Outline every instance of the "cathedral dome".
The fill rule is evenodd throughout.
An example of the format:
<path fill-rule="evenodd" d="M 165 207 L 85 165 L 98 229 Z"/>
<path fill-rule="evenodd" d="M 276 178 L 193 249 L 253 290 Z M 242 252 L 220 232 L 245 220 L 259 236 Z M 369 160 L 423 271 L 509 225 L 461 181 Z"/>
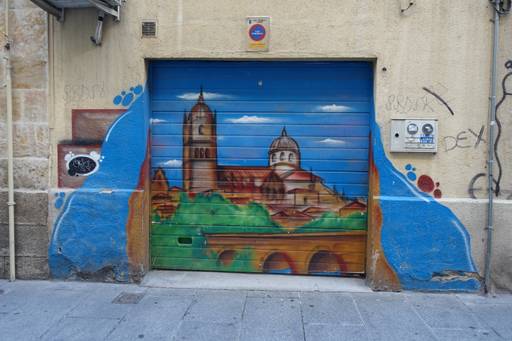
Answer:
<path fill-rule="evenodd" d="M 287 135 L 286 128 L 282 129 L 281 136 L 277 138 L 271 143 L 269 151 L 269 166 L 285 169 L 291 169 L 300 167 L 300 152 L 298 144 L 295 140 Z"/>
<path fill-rule="evenodd" d="M 274 140 L 270 146 L 269 154 L 280 151 L 290 151 L 294 152 L 298 154 L 299 152 L 299 147 L 297 142 L 292 138 L 287 135 L 286 128 L 283 128 L 282 133 L 281 131 L 281 136 L 275 139 Z"/>

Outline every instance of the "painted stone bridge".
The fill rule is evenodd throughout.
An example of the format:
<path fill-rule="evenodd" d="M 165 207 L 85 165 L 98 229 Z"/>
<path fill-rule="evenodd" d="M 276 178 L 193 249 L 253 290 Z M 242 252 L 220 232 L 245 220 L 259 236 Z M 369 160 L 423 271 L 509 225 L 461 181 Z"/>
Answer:
<path fill-rule="evenodd" d="M 340 275 L 349 274 L 363 274 L 365 270 L 366 231 L 351 231 L 349 232 L 260 234 L 256 233 L 232 234 L 205 234 L 207 240 L 208 248 L 218 255 L 217 261 L 223 265 L 229 266 L 240 252 L 250 249 L 255 254 L 251 261 L 250 268 L 255 272 L 290 274 Z"/>

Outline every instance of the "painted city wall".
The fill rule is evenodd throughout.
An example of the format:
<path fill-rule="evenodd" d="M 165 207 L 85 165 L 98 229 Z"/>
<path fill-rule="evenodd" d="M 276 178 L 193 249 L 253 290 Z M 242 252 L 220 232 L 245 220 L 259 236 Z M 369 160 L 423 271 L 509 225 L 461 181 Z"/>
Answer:
<path fill-rule="evenodd" d="M 488 1 L 418 1 L 408 9 L 400 8 L 400 1 L 344 1 L 326 0 L 321 7 L 311 1 L 263 1 L 243 4 L 230 0 L 211 2 L 196 0 L 171 2 L 157 0 L 153 2 L 133 2 L 125 7 L 123 20 L 118 23 L 107 22 L 102 48 L 91 47 L 87 28 L 94 24 L 97 14 L 92 10 L 69 11 L 64 24 L 52 22 L 54 51 L 50 75 L 55 75 L 51 131 L 52 149 L 51 194 L 53 215 L 50 220 L 50 229 L 54 229 L 73 191 L 80 189 L 98 172 L 83 177 L 69 175 L 65 158 L 71 151 L 75 156 L 88 155 L 93 159 L 104 155 L 102 148 L 107 130 L 117 132 L 112 122 L 135 104 L 114 104 L 115 97 L 147 77 L 143 58 L 176 59 L 340 60 L 369 60 L 373 62 L 374 105 L 370 126 L 369 194 L 367 204 L 367 253 L 365 270 L 370 284 L 375 288 L 467 289 L 477 288 L 475 271 L 482 274 L 486 229 L 486 181 L 481 174 L 487 171 L 485 160 L 488 144 L 487 116 L 488 112 L 491 21 L 492 13 Z M 496 180 L 499 184 L 495 205 L 495 244 L 493 262 L 493 280 L 498 286 L 512 288 L 511 256 L 512 234 L 507 222 L 512 220 L 508 190 L 512 182 L 510 158 L 505 157 L 512 151 L 509 135 L 511 102 L 507 62 L 512 56 L 510 16 L 503 18 L 499 68 L 501 83 L 498 90 L 500 129 L 497 151 L 501 164 L 501 179 L 496 165 Z M 388 151 L 391 118 L 437 118 L 439 125 L 439 148 L 436 154 L 396 154 Z M 256 12 L 271 16 L 270 52 L 253 54 L 244 51 L 245 39 L 244 17 Z M 144 227 L 147 235 L 136 229 L 127 229 L 127 220 L 119 223 L 127 233 L 126 254 L 137 252 L 145 271 L 150 264 L 148 246 L 135 247 L 130 241 L 149 242 L 149 226 Z M 83 120 L 101 121 L 106 130 L 103 135 L 81 144 L 75 143 L 74 132 Z M 181 107 L 176 129 L 183 132 L 183 114 L 190 111 L 197 101 L 202 84 L 205 93 L 213 91 L 199 81 L 188 89 L 197 96 Z M 139 22 L 148 18 L 158 20 L 157 38 L 141 39 Z M 286 123 L 286 134 L 298 142 L 301 152 L 308 148 L 301 136 Z M 147 189 L 158 168 L 148 165 L 142 181 Z M 283 125 L 277 125 L 264 145 L 266 152 L 273 140 L 281 136 Z M 184 189 L 183 185 L 163 166 L 170 190 L 174 186 Z M 149 224 L 152 207 L 140 205 L 143 220 Z M 218 115 L 224 114 L 211 98 L 204 101 Z M 410 216 L 412 206 L 422 214 L 421 221 Z M 329 188 L 333 188 L 316 166 L 312 172 L 323 179 Z M 91 109 L 111 111 L 103 114 L 78 112 Z M 237 162 L 228 166 L 258 166 L 252 163 Z M 301 167 L 309 173 L 309 167 L 302 158 Z M 218 139 L 217 152 L 225 150 Z M 130 238 L 132 232 L 137 232 L 142 238 Z M 219 158 L 217 166 L 226 166 L 225 162 Z M 249 205 L 239 201 L 236 207 Z"/>
<path fill-rule="evenodd" d="M 113 104 L 129 106 L 110 126 L 99 149 L 88 154 L 65 154 L 67 176 L 85 178 L 77 190 L 62 198 L 62 207 L 53 229 L 49 251 L 51 274 L 59 278 L 109 279 L 125 281 L 139 278 L 148 268 L 133 254 L 142 249 L 132 247 L 134 238 L 146 239 L 134 232 L 143 221 L 132 217 L 143 217 L 144 199 L 135 199 L 144 188 L 147 162 L 151 152 L 151 266 L 157 268 L 327 275 L 363 274 L 366 249 L 369 137 L 371 142 L 371 162 L 374 172 L 371 227 L 379 231 L 379 243 L 372 251 L 382 252 L 386 269 L 396 288 L 434 290 L 478 290 L 478 275 L 472 259 L 468 232 L 454 214 L 436 200 L 442 195 L 437 185 L 427 175 L 419 175 L 416 187 L 416 169 L 409 164 L 403 174 L 394 167 L 385 155 L 372 107 L 372 65 L 368 63 L 282 63 L 257 63 L 257 71 L 250 71 L 253 63 L 238 63 L 230 66 L 247 77 L 232 80 L 227 87 L 231 92 L 205 92 L 200 84 L 211 84 L 215 90 L 215 77 L 200 76 L 219 67 L 217 74 L 233 79 L 237 71 L 222 71 L 226 64 L 218 62 L 206 70 L 203 62 L 181 62 L 154 69 L 153 94 L 136 86 L 114 98 Z M 285 92 L 281 90 L 297 70 L 311 74 L 303 89 L 296 83 Z M 366 80 L 332 89 L 330 78 Z M 256 89 L 267 82 L 272 84 L 254 95 L 237 82 L 251 82 Z M 148 137 L 148 122 L 152 124 L 151 149 Z M 316 77 L 328 86 L 319 88 Z M 295 90 L 303 101 L 294 100 Z M 310 95 L 316 102 L 304 101 Z M 275 105 L 280 109 L 267 109 Z"/>

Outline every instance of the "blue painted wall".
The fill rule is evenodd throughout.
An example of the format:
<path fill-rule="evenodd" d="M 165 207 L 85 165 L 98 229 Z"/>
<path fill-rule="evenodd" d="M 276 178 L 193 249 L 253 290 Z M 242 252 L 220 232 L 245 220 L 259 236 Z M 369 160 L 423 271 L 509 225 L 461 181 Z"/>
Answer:
<path fill-rule="evenodd" d="M 107 273 L 115 280 L 124 281 L 129 280 L 126 246 L 126 225 L 128 214 L 128 201 L 139 180 L 141 166 L 145 158 L 149 116 L 149 96 L 147 92 L 137 94 L 134 87 L 131 93 L 124 93 L 114 99 L 116 105 L 131 105 L 128 111 L 111 126 L 102 148 L 103 161 L 99 171 L 88 178 L 80 189 L 68 196 L 54 227 L 49 248 L 49 263 L 52 276 L 59 278 L 84 277 Z M 382 247 L 388 262 L 397 275 L 403 288 L 422 290 L 477 290 L 480 285 L 472 259 L 469 236 L 466 230 L 454 213 L 427 194 L 421 192 L 410 183 L 404 175 L 395 168 L 385 155 L 378 126 L 373 116 L 371 125 L 373 156 L 378 172 L 380 191 L 378 199 L 382 212 Z M 182 62 L 192 68 L 206 62 Z M 371 85 L 372 65 L 366 64 Z M 362 96 L 373 96 L 371 87 Z M 205 80 L 217 75 L 201 75 Z M 333 82 L 333 89 L 344 82 Z M 180 62 L 167 64 L 176 67 Z M 291 68 L 298 64 L 288 62 Z"/>
<path fill-rule="evenodd" d="M 440 291 L 447 290 L 470 291 L 478 290 L 480 286 L 476 269 L 471 256 L 470 236 L 463 225 L 452 211 L 437 201 L 431 196 L 422 192 L 412 185 L 405 175 L 398 171 L 386 156 L 381 139 L 379 126 L 373 121 L 372 128 L 374 161 L 377 167 L 380 185 L 380 193 L 378 201 L 382 211 L 382 229 L 381 241 L 384 253 L 388 262 L 398 276 L 403 289 L 417 290 Z"/>
<path fill-rule="evenodd" d="M 49 249 L 49 265 L 52 278 L 71 278 L 76 277 L 123 281 L 129 281 L 128 267 L 126 225 L 129 212 L 129 198 L 137 186 L 140 170 L 146 156 L 149 123 L 148 94 L 140 86 L 131 91 L 132 100 L 139 94 L 138 98 L 134 100 L 129 109 L 112 124 L 102 145 L 101 152 L 104 158 L 98 171 L 87 178 L 81 188 L 69 195 L 53 228 Z"/>

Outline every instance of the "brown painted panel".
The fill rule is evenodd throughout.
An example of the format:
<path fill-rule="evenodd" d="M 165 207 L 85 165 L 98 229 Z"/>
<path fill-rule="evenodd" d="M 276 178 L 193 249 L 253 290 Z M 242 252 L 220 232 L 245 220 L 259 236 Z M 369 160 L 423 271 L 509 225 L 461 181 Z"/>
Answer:
<path fill-rule="evenodd" d="M 73 141 L 103 141 L 107 131 L 110 126 L 125 110 L 121 109 L 76 109 L 72 111 L 72 137 Z"/>

